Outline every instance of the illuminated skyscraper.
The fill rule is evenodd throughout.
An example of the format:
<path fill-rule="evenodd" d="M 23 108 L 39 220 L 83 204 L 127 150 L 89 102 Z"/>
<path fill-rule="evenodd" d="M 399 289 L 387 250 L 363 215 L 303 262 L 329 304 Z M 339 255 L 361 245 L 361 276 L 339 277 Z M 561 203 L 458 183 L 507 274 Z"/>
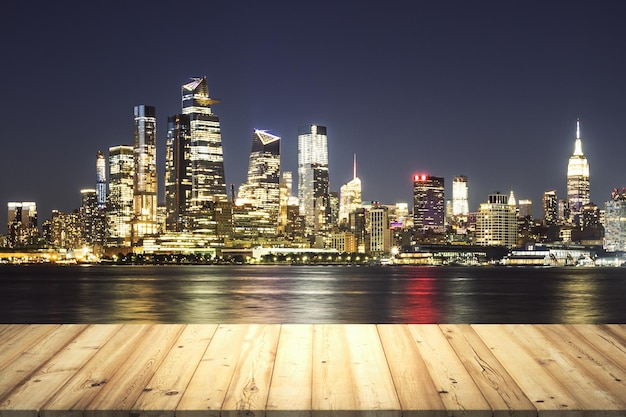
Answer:
<path fill-rule="evenodd" d="M 133 146 L 120 145 L 109 149 L 109 196 L 107 216 L 108 218 L 108 232 L 107 242 L 108 246 L 131 246 L 132 222 L 134 213 L 133 208 L 134 165 Z"/>
<path fill-rule="evenodd" d="M 391 234 L 388 216 L 388 207 L 376 204 L 368 211 L 368 220 L 370 232 L 370 243 L 369 252 L 375 255 L 381 256 L 379 255 L 389 254 L 391 247 Z"/>
<path fill-rule="evenodd" d="M 615 188 L 612 193 L 611 200 L 605 203 L 605 233 L 603 245 L 607 251 L 626 251 L 626 188 Z"/>
<path fill-rule="evenodd" d="M 324 234 L 330 230 L 329 174 L 328 164 L 327 130 L 326 126 L 311 125 L 299 128 L 298 143 L 298 193 L 300 208 L 300 214 L 304 216 L 307 233 L 312 234 Z"/>
<path fill-rule="evenodd" d="M 578 119 L 577 121 L 576 137 L 574 153 L 569 160 L 567 172 L 567 199 L 569 204 L 570 214 L 570 222 L 577 226 L 581 226 L 581 214 L 583 206 L 590 203 L 590 186 L 589 165 L 587 160 L 582 151 L 582 141 L 580 137 L 580 124 Z"/>
<path fill-rule="evenodd" d="M 96 241 L 98 233 L 98 197 L 96 189 L 81 189 L 81 206 L 79 211 L 81 235 L 81 243 L 84 245 L 93 245 Z"/>
<path fill-rule="evenodd" d="M 35 244 L 39 236 L 38 228 L 36 202 L 8 202 L 7 244 L 12 248 Z"/>
<path fill-rule="evenodd" d="M 156 154 L 156 119 L 155 108 L 151 106 L 140 105 L 134 107 L 134 165 L 133 204 L 134 208 L 133 231 L 133 243 L 147 235 L 151 235 L 157 233 L 157 177 Z"/>
<path fill-rule="evenodd" d="M 453 181 L 452 196 L 452 212 L 453 216 L 467 216 L 469 212 L 468 195 L 468 184 L 466 176 L 456 176 Z"/>
<path fill-rule="evenodd" d="M 168 117 L 166 148 L 165 185 L 166 230 L 176 232 L 188 231 L 191 227 L 187 214 L 190 207 L 192 191 L 191 140 L 189 116 L 183 114 Z"/>
<path fill-rule="evenodd" d="M 96 181 L 97 203 L 98 210 L 102 211 L 106 209 L 107 191 L 106 166 L 106 158 L 104 153 L 98 150 L 96 157 Z"/>
<path fill-rule="evenodd" d="M 277 220 L 280 200 L 280 137 L 272 134 L 264 130 L 254 130 L 252 137 L 252 141 L 247 179 L 246 183 L 242 184 L 239 189 L 238 196 L 238 200 L 244 203 L 248 203 L 269 213 L 271 218 Z"/>
<path fill-rule="evenodd" d="M 444 196 L 444 178 L 420 174 L 414 176 L 413 180 L 414 188 L 414 209 L 413 213 L 415 230 L 420 231 L 425 231 L 429 229 L 437 233 L 442 233 L 444 229 L 445 203 Z"/>
<path fill-rule="evenodd" d="M 515 205 L 511 204 L 508 196 L 499 194 L 493 194 L 489 196 L 487 203 L 480 204 L 476 227 L 476 244 L 483 246 L 505 246 L 509 248 L 514 247 L 517 243 L 517 217 Z"/>
<path fill-rule="evenodd" d="M 216 115 L 212 114 L 211 105 L 220 102 L 210 98 L 206 78 L 193 78 L 192 81 L 182 86 L 182 113 L 189 116 L 190 130 L 190 156 L 192 176 L 192 195 L 191 202 L 192 209 L 199 211 L 203 210 L 206 202 L 227 202 L 227 196 L 225 179 L 220 124 L 219 119 Z"/>
<path fill-rule="evenodd" d="M 556 190 L 545 191 L 543 197 L 543 224 L 547 226 L 554 225 L 558 224 L 559 216 L 559 205 Z"/>
<path fill-rule="evenodd" d="M 353 163 L 353 179 L 340 187 L 340 193 L 339 223 L 349 223 L 350 213 L 354 211 L 361 206 L 362 200 L 362 189 L 361 180 L 357 177 L 356 160 L 356 155 L 355 153 Z"/>

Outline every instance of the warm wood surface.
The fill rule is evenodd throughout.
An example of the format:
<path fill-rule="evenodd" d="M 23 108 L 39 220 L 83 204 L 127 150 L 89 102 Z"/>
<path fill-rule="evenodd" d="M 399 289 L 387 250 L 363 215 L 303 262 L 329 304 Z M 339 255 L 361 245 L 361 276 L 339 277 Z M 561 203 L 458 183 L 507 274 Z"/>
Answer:
<path fill-rule="evenodd" d="M 48 417 L 71 416 L 106 416 L 323 417 L 369 416 L 374 417 L 479 417 L 626 416 L 626 325 L 335 325 L 331 324 L 161 325 L 136 324 L 76 325 L 0 325 L 0 416 Z"/>

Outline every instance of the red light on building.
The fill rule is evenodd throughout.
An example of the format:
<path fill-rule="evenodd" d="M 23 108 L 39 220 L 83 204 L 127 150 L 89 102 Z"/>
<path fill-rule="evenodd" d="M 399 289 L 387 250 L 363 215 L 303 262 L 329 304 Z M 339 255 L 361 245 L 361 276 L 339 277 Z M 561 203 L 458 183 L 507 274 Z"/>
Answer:
<path fill-rule="evenodd" d="M 414 176 L 414 181 L 426 181 L 428 179 L 428 175 L 423 174 L 419 174 Z"/>

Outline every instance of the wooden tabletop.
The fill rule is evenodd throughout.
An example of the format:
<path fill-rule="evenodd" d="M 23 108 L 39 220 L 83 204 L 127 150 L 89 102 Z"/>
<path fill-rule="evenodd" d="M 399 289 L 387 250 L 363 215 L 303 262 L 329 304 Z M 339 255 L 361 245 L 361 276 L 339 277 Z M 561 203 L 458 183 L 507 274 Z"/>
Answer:
<path fill-rule="evenodd" d="M 300 324 L 266 325 L 261 324 L 187 325 L 124 324 L 100 325 L 69 324 L 65 325 L 0 325 L 0 416 L 191 416 L 251 417 L 330 416 L 346 417 L 455 416 L 497 417 L 564 416 L 626 416 L 626 325 L 450 325 Z"/>

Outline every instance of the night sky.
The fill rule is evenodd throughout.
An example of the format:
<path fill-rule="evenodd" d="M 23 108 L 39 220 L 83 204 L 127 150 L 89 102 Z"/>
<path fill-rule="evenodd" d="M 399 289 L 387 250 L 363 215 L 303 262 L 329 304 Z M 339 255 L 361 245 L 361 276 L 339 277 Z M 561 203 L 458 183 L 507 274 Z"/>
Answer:
<path fill-rule="evenodd" d="M 206 75 L 211 97 L 222 100 L 212 110 L 220 117 L 227 184 L 245 181 L 253 128 L 267 129 L 282 137 L 282 169 L 297 172 L 297 127 L 314 123 L 328 126 L 330 189 L 336 191 L 352 177 L 352 154 L 357 153 L 359 175 L 363 184 L 363 199 L 389 204 L 412 201 L 412 174 L 423 173 L 446 177 L 446 199 L 450 199 L 452 179 L 457 175 L 468 176 L 472 212 L 492 193 L 514 191 L 517 199 L 532 199 L 535 215 L 541 217 L 541 196 L 545 190 L 557 189 L 559 198 L 565 198 L 566 164 L 574 149 L 576 118 L 580 116 L 583 150 L 591 166 L 591 200 L 602 207 L 613 187 L 626 187 L 626 3 L 619 1 L 307 1 L 97 2 L 9 2 L 0 10 L 0 109 L 2 146 L 0 172 L 0 217 L 5 220 L 7 201 L 36 201 L 41 225 L 53 209 L 69 211 L 80 206 L 80 188 L 95 188 L 95 152 L 122 144 L 132 144 L 134 104 L 156 105 L 158 138 L 159 200 L 163 200 L 163 175 L 167 116 L 181 112 L 180 89 L 191 77 Z"/>

